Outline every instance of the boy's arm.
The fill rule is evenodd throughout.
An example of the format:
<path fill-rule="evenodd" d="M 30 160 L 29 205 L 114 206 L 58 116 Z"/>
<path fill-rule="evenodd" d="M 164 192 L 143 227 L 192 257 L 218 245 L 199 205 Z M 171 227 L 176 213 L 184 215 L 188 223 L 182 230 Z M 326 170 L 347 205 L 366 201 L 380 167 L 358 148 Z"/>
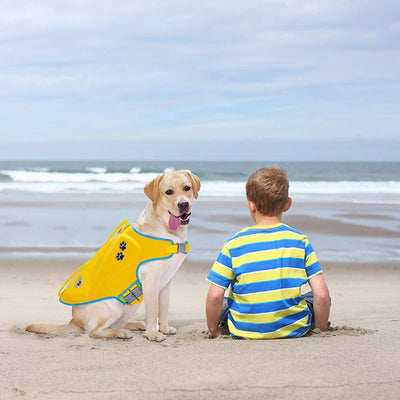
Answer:
<path fill-rule="evenodd" d="M 225 289 L 217 285 L 211 284 L 209 288 L 206 300 L 206 311 L 207 325 L 212 337 L 215 338 L 221 334 L 221 330 L 219 326 L 220 317 L 222 311 L 223 301 Z"/>
<path fill-rule="evenodd" d="M 314 299 L 313 303 L 315 318 L 315 327 L 320 329 L 322 331 L 326 331 L 330 310 L 330 300 L 329 291 L 325 282 L 324 278 L 322 274 L 318 274 L 310 279 L 309 281 L 313 294 Z"/>

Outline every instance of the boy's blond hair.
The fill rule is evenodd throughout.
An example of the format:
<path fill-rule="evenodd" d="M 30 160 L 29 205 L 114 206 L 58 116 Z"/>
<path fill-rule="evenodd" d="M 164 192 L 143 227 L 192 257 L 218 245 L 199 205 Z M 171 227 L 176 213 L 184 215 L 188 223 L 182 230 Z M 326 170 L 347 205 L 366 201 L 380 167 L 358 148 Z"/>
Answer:
<path fill-rule="evenodd" d="M 289 188 L 289 182 L 287 176 L 286 170 L 281 167 L 275 165 L 267 168 L 261 168 L 250 175 L 246 183 L 246 193 L 247 199 L 255 203 L 258 212 L 267 216 L 275 216 L 281 214 L 287 206 L 289 198 L 288 194 Z"/>

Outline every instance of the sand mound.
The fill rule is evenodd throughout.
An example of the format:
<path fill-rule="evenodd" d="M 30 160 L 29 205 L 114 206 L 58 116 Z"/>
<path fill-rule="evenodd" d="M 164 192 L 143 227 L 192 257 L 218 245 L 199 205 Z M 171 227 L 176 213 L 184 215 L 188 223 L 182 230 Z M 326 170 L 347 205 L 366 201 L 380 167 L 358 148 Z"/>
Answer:
<path fill-rule="evenodd" d="M 317 328 L 309 332 L 307 336 L 318 337 L 322 337 L 339 336 L 343 335 L 350 336 L 360 336 L 368 334 L 373 334 L 378 331 L 365 329 L 359 327 L 355 328 L 345 325 L 341 326 L 330 326 L 324 333 Z"/>

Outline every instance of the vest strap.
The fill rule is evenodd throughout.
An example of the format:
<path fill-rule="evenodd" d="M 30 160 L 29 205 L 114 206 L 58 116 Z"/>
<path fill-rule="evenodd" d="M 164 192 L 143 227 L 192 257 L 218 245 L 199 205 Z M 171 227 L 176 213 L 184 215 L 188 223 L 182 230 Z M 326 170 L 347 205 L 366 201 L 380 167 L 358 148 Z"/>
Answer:
<path fill-rule="evenodd" d="M 190 248 L 190 244 L 188 243 L 176 243 L 178 244 L 168 245 L 166 247 L 166 253 L 169 254 L 183 253 L 184 254 L 188 253 Z"/>
<path fill-rule="evenodd" d="M 142 289 L 140 283 L 137 281 L 122 293 L 118 298 L 121 302 L 126 303 L 127 303 L 133 306 L 134 305 L 141 302 L 143 298 L 143 294 Z"/>

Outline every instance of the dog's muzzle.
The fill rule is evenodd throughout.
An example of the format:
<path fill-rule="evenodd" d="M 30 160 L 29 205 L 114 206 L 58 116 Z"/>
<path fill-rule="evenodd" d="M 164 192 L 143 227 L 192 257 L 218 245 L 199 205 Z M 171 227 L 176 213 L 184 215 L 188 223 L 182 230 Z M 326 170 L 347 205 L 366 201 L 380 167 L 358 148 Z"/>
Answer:
<path fill-rule="evenodd" d="M 190 217 L 191 213 L 184 213 L 180 215 L 181 223 L 182 225 L 186 225 L 189 224 L 190 220 Z"/>
<path fill-rule="evenodd" d="M 190 217 L 191 213 L 184 212 L 182 213 L 178 216 L 176 216 L 169 211 L 168 211 L 170 215 L 169 220 L 169 227 L 171 231 L 176 231 L 180 225 L 185 225 L 189 224 L 190 220 Z"/>

